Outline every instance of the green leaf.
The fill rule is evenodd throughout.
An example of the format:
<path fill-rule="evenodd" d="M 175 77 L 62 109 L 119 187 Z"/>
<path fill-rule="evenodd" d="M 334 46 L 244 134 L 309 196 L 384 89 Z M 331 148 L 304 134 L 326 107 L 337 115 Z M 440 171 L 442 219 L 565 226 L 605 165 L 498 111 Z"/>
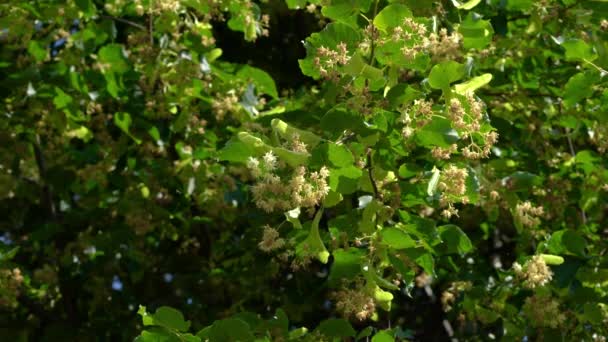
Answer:
<path fill-rule="evenodd" d="M 340 193 L 344 195 L 351 194 L 355 192 L 358 188 L 359 178 L 363 175 L 362 171 L 358 168 L 351 165 L 352 166 L 335 169 L 330 169 L 329 185 L 332 190 Z"/>
<path fill-rule="evenodd" d="M 446 253 L 450 254 L 455 253 L 463 254 L 467 253 L 473 249 L 473 245 L 468 237 L 458 226 L 450 224 L 438 227 L 439 233 L 446 247 Z"/>
<path fill-rule="evenodd" d="M 407 164 L 402 164 L 399 168 L 398 173 L 399 177 L 403 178 L 404 179 L 408 179 L 413 177 L 419 174 L 422 170 L 419 166 L 418 166 L 414 164 L 405 163 Z"/>
<path fill-rule="evenodd" d="M 88 18 L 92 17 L 96 12 L 96 7 L 92 0 L 75 0 L 76 4 L 85 15 Z"/>
<path fill-rule="evenodd" d="M 316 257 L 321 263 L 325 264 L 328 262 L 330 253 L 327 250 L 320 236 L 319 231 L 319 223 L 323 213 L 323 209 L 317 210 L 317 212 L 311 224 L 309 235 L 307 237 L 302 243 L 298 245 L 297 250 L 297 254 L 302 255 L 312 255 Z"/>
<path fill-rule="evenodd" d="M 293 167 L 297 167 L 298 166 L 307 164 L 310 156 L 307 152 L 298 152 L 290 150 L 280 147 L 271 147 L 272 152 L 277 155 L 278 158 L 282 160 L 289 165 Z"/>
<path fill-rule="evenodd" d="M 371 341 L 374 342 L 394 342 L 395 340 L 393 336 L 386 331 L 380 331 L 374 335 Z"/>
<path fill-rule="evenodd" d="M 468 93 L 472 93 L 478 89 L 490 83 L 492 79 L 492 74 L 487 73 L 473 78 L 468 81 L 455 85 L 455 92 L 462 95 L 466 95 Z"/>
<path fill-rule="evenodd" d="M 476 6 L 482 1 L 480 0 L 470 0 L 466 2 L 462 3 L 457 2 L 459 1 L 453 0 L 452 0 L 453 4 L 459 9 L 470 10 L 474 8 Z"/>
<path fill-rule="evenodd" d="M 320 125 L 324 132 L 331 135 L 332 139 L 338 138 L 339 136 L 343 134 L 344 130 L 350 130 L 356 132 L 364 131 L 364 124 L 361 116 L 343 107 L 334 107 L 327 112 L 321 119 Z"/>
<path fill-rule="evenodd" d="M 506 8 L 507 10 L 516 11 L 527 11 L 531 9 L 535 2 L 535 0 L 507 0 L 506 4 Z"/>
<path fill-rule="evenodd" d="M 582 170 L 588 175 L 592 173 L 597 168 L 597 164 L 598 159 L 591 150 L 581 150 L 576 153 L 575 159 L 576 166 Z"/>
<path fill-rule="evenodd" d="M 236 139 L 230 139 L 226 144 L 218 153 L 218 159 L 221 161 L 228 161 L 238 163 L 246 163 L 249 157 L 257 155 L 256 151 L 248 144 Z"/>
<path fill-rule="evenodd" d="M 402 251 L 411 259 L 415 261 L 417 265 L 423 268 L 423 269 L 427 274 L 432 275 L 434 274 L 434 260 L 432 254 L 423 248 L 414 248 L 410 249 L 406 249 Z"/>
<path fill-rule="evenodd" d="M 555 254 L 562 254 L 568 252 L 580 256 L 585 256 L 585 249 L 587 244 L 585 238 L 578 232 L 572 230 L 568 230 L 564 229 L 559 231 L 554 232 L 547 243 L 547 249 L 550 253 Z"/>
<path fill-rule="evenodd" d="M 342 279 L 353 279 L 360 274 L 360 266 L 362 259 L 365 255 L 364 250 L 353 248 L 347 249 L 337 249 L 332 252 L 334 260 L 329 274 L 328 281 L 330 286 L 341 286 Z"/>
<path fill-rule="evenodd" d="M 61 89 L 57 87 L 55 87 L 56 96 L 53 98 L 53 102 L 57 109 L 62 109 L 66 108 L 72 104 L 73 100 L 71 96 L 67 94 Z"/>
<path fill-rule="evenodd" d="M 453 61 L 447 61 L 436 65 L 432 68 L 428 78 L 429 84 L 432 88 L 437 89 L 448 89 L 451 83 L 461 79 L 465 73 L 465 69 L 464 65 Z"/>
<path fill-rule="evenodd" d="M 298 340 L 300 339 L 308 333 L 308 329 L 305 327 L 301 327 L 290 331 L 288 335 L 288 339 L 291 340 Z"/>
<path fill-rule="evenodd" d="M 279 328 L 278 329 L 284 333 L 287 333 L 289 328 L 289 321 L 287 315 L 283 309 L 279 308 L 275 311 L 275 314 L 273 318 L 268 322 L 270 327 L 275 329 Z M 254 314 L 251 314 L 256 318 L 258 317 Z M 255 326 L 250 323 L 250 326 Z"/>
<path fill-rule="evenodd" d="M 574 106 L 582 100 L 591 97 L 593 94 L 593 88 L 595 84 L 599 79 L 597 73 L 593 72 L 582 72 L 576 74 L 569 79 L 565 86 L 564 91 L 564 104 L 569 108 Z"/>
<path fill-rule="evenodd" d="M 342 194 L 334 191 L 330 191 L 326 196 L 323 202 L 323 206 L 327 208 L 333 207 L 340 203 L 343 199 L 343 198 Z"/>
<path fill-rule="evenodd" d="M 452 127 L 450 120 L 440 117 L 435 116 L 430 123 L 426 125 L 421 129 L 416 130 L 415 139 L 418 144 L 429 149 L 436 146 L 443 147 L 448 147 L 459 140 L 459 135 Z"/>
<path fill-rule="evenodd" d="M 343 71 L 348 75 L 368 81 L 368 86 L 372 91 L 377 90 L 383 87 L 386 82 L 382 70 L 376 68 L 371 66 L 364 61 L 362 57 L 358 52 L 351 57 L 348 63 L 344 66 Z"/>
<path fill-rule="evenodd" d="M 128 62 L 126 58 L 123 53 L 123 46 L 119 44 L 110 44 L 104 46 L 99 50 L 98 55 L 99 62 L 104 66 L 107 71 L 119 74 L 123 74 L 129 71 L 130 67 Z"/>
<path fill-rule="evenodd" d="M 293 135 L 297 134 L 302 142 L 306 144 L 308 149 L 313 149 L 320 143 L 322 139 L 318 136 L 311 132 L 294 127 L 279 119 L 271 119 L 271 125 L 273 129 L 283 138 L 287 140 L 293 139 Z"/>
<path fill-rule="evenodd" d="M 163 328 L 155 327 L 148 330 L 143 331 L 135 340 L 137 342 L 181 342 L 185 340 L 178 338 L 174 333 Z M 200 339 L 196 339 L 198 340 L 193 341 L 200 341 Z"/>
<path fill-rule="evenodd" d="M 356 337 L 356 341 L 359 341 L 364 338 L 367 337 L 371 336 L 374 330 L 373 327 L 369 326 L 368 327 L 362 330 L 358 333 Z"/>
<path fill-rule="evenodd" d="M 377 213 L 381 210 L 382 206 L 378 201 L 374 199 L 365 205 L 361 218 L 359 221 L 359 231 L 365 234 L 371 234 L 375 231 L 377 222 Z"/>
<path fill-rule="evenodd" d="M 410 235 L 401 229 L 394 227 L 384 228 L 381 232 L 382 240 L 385 244 L 392 248 L 396 249 L 400 249 L 411 248 L 416 247 L 416 242 L 412 239 Z"/>
<path fill-rule="evenodd" d="M 173 308 L 165 306 L 162 306 L 156 310 L 156 311 L 152 316 L 155 325 L 159 325 L 168 329 L 175 330 L 182 332 L 187 332 L 190 326 L 190 322 L 185 321 L 183 316 L 181 312 Z"/>
<path fill-rule="evenodd" d="M 272 147 L 268 145 L 261 139 L 247 132 L 239 132 L 237 135 L 238 140 L 250 146 L 251 149 L 254 150 L 257 155 L 262 155 L 270 151 Z"/>
<path fill-rule="evenodd" d="M 6 262 L 14 258 L 21 247 L 18 246 L 11 249 L 6 252 L 0 252 L 0 262 Z"/>
<path fill-rule="evenodd" d="M 267 94 L 274 98 L 278 98 L 278 94 L 275 83 L 271 76 L 268 73 L 261 69 L 245 65 L 237 72 L 237 77 L 240 77 L 254 84 L 259 93 Z"/>
<path fill-rule="evenodd" d="M 138 144 L 140 144 L 141 140 L 133 136 L 130 132 L 130 128 L 132 121 L 130 114 L 125 112 L 117 112 L 114 116 L 114 122 L 117 127 L 118 127 Z"/>
<path fill-rule="evenodd" d="M 343 319 L 328 319 L 321 322 L 316 330 L 320 333 L 328 337 L 333 338 L 341 338 L 354 337 L 356 334 L 356 332 L 349 322 Z"/>
<path fill-rule="evenodd" d="M 307 0 L 286 0 L 286 3 L 289 9 L 300 9 L 305 7 L 308 2 Z"/>
<path fill-rule="evenodd" d="M 411 235 L 418 237 L 419 241 L 427 243 L 426 247 L 430 249 L 430 245 L 433 244 L 440 243 L 441 241 L 435 225 L 435 221 L 427 218 L 423 218 L 418 216 L 412 216 L 408 218 L 404 218 L 404 212 L 400 211 L 399 213 L 402 217 L 402 221 L 404 224 L 402 228 Z"/>
<path fill-rule="evenodd" d="M 529 190 L 534 186 L 538 186 L 542 185 L 542 178 L 532 173 L 523 171 L 518 171 L 504 178 L 502 181 L 506 185 L 508 190 L 512 191 L 516 191 Z"/>
<path fill-rule="evenodd" d="M 348 148 L 344 145 L 338 145 L 334 143 L 328 143 L 328 158 L 332 165 L 339 168 L 342 167 L 348 167 L 353 165 L 355 161 L 354 157 Z"/>
<path fill-rule="evenodd" d="M 494 31 L 489 20 L 475 19 L 473 15 L 469 15 L 458 28 L 459 33 L 463 35 L 463 45 L 465 49 L 476 49 L 481 50 L 488 46 L 492 41 Z"/>
<path fill-rule="evenodd" d="M 421 97 L 422 93 L 409 85 L 405 83 L 400 83 L 390 89 L 386 95 L 386 99 L 388 99 L 392 107 L 398 107 L 402 105 L 406 105 Z"/>
<path fill-rule="evenodd" d="M 401 68 L 412 69 L 416 71 L 425 72 L 430 64 L 430 56 L 427 54 L 418 54 L 412 59 L 403 54 L 401 49 L 405 46 L 413 45 L 413 42 L 394 41 L 389 38 L 386 42 L 376 48 L 375 55 L 376 60 L 381 64 L 391 66 L 397 68 Z"/>
<path fill-rule="evenodd" d="M 584 306 L 584 311 L 583 316 L 585 320 L 592 323 L 592 324 L 596 324 L 600 325 L 605 322 L 606 313 L 602 309 L 602 305 L 606 304 L 594 303 L 586 303 Z"/>
<path fill-rule="evenodd" d="M 346 21 L 351 22 L 353 16 L 357 16 L 361 12 L 367 12 L 369 9 L 372 0 L 331 0 L 328 5 L 323 6 L 321 13 L 326 17 L 332 19 L 336 21 Z"/>
<path fill-rule="evenodd" d="M 317 49 L 323 46 L 336 51 L 338 44 L 345 43 L 349 51 L 354 51 L 361 38 L 360 33 L 352 27 L 346 24 L 338 22 L 328 24 L 320 33 L 313 33 L 310 37 L 306 39 L 305 44 L 307 55 L 305 59 L 298 60 L 300 67 L 304 75 L 310 76 L 316 79 L 320 78 L 319 70 L 317 68 L 314 63 L 314 59 L 317 53 Z"/>
<path fill-rule="evenodd" d="M 376 16 L 373 21 L 375 27 L 380 30 L 389 33 L 391 32 L 389 30 L 402 25 L 405 18 L 409 18 L 412 17 L 412 13 L 410 9 L 406 6 L 402 4 L 391 4 L 382 9 Z"/>
<path fill-rule="evenodd" d="M 65 131 L 65 135 L 72 138 L 77 138 L 86 142 L 90 141 L 93 137 L 92 133 L 87 127 L 83 126 L 77 126 L 79 127 L 68 131 Z"/>
<path fill-rule="evenodd" d="M 578 39 L 575 40 L 570 40 L 563 43 L 562 42 L 562 46 L 565 50 L 565 57 L 567 61 L 582 61 L 586 60 L 588 61 L 592 61 L 598 57 L 594 51 L 593 47 L 588 44 L 585 41 Z"/>
<path fill-rule="evenodd" d="M 46 48 L 41 45 L 38 41 L 32 40 L 31 40 L 28 45 L 28 52 L 34 57 L 37 62 L 41 62 L 45 60 L 48 54 L 48 52 Z"/>
<path fill-rule="evenodd" d="M 221 320 L 214 322 L 209 332 L 209 337 L 210 341 L 226 342 L 237 341 L 253 341 L 255 338 L 248 324 L 244 320 L 233 318 Z"/>

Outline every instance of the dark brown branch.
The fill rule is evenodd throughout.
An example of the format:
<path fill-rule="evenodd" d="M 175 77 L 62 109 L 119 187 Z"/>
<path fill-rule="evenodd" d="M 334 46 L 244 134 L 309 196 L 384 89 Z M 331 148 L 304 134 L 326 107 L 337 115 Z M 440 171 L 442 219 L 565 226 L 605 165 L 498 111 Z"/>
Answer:
<path fill-rule="evenodd" d="M 36 135 L 34 144 L 33 142 L 35 158 L 38 168 L 40 181 L 43 187 L 42 192 L 42 196 L 41 201 L 47 208 L 52 218 L 56 218 L 56 210 L 55 205 L 53 201 L 53 196 L 52 191 L 49 185 L 46 180 L 47 170 L 45 160 L 42 151 L 40 143 L 40 136 Z"/>
<path fill-rule="evenodd" d="M 373 175 L 373 165 L 372 154 L 371 156 L 372 150 L 368 148 L 367 157 L 367 166 L 369 178 L 370 181 L 373 189 L 375 198 L 379 198 L 379 193 L 376 182 L 375 181 Z"/>

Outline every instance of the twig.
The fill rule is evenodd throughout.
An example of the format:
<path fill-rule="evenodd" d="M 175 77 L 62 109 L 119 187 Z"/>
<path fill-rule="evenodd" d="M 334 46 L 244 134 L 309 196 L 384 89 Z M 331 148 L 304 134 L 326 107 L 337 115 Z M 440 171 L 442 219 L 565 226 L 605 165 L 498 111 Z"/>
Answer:
<path fill-rule="evenodd" d="M 608 71 L 602 68 L 590 61 L 586 59 L 583 59 L 583 61 L 597 69 L 602 75 L 608 74 Z"/>
<path fill-rule="evenodd" d="M 376 182 L 375 181 L 373 175 L 373 165 L 372 154 L 371 156 L 372 151 L 370 148 L 367 153 L 367 166 L 369 178 L 373 189 L 375 198 L 379 198 L 379 193 Z"/>
<path fill-rule="evenodd" d="M 146 30 L 146 27 L 140 24 L 136 23 L 132 21 L 117 17 L 106 15 L 101 15 L 100 17 L 102 18 L 109 19 L 127 24 L 128 25 L 135 27 L 142 30 Z"/>
<path fill-rule="evenodd" d="M 379 0 L 376 0 L 375 3 L 373 17 L 371 21 L 370 20 L 371 30 L 371 41 L 370 54 L 370 58 L 369 62 L 370 66 L 373 66 L 374 62 L 375 48 L 375 39 L 376 29 L 373 22 L 377 14 L 378 8 Z"/>
<path fill-rule="evenodd" d="M 52 191 L 49 185 L 46 181 L 46 165 L 44 157 L 40 145 L 40 136 L 36 134 L 35 141 L 33 144 L 35 157 L 36 162 L 38 167 L 40 180 L 43 185 L 43 189 L 42 200 L 46 205 L 52 217 L 55 218 L 56 214 L 55 203 L 54 205 Z"/>
<path fill-rule="evenodd" d="M 572 140 L 570 136 L 570 133 L 568 129 L 565 129 L 567 139 L 571 155 L 574 159 L 576 157 L 576 153 Z M 582 218 L 583 224 L 586 224 L 587 223 L 587 219 L 586 214 L 583 208 L 580 208 L 581 212 L 581 216 Z"/>
<path fill-rule="evenodd" d="M 148 26 L 150 42 L 151 46 L 155 45 L 154 44 L 153 29 L 153 20 L 152 11 L 150 8 L 149 19 L 149 28 Z"/>
<path fill-rule="evenodd" d="M 344 136 L 339 139 L 336 143 L 337 145 L 341 145 L 345 143 L 354 137 L 355 137 L 355 133 L 351 132 L 344 131 Z"/>

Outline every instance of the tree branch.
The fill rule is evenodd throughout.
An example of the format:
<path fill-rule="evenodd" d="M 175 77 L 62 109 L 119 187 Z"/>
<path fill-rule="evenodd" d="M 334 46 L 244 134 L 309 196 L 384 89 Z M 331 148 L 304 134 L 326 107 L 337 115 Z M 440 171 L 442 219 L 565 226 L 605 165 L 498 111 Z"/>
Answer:
<path fill-rule="evenodd" d="M 372 154 L 371 156 L 372 150 L 368 148 L 367 155 L 367 167 L 369 179 L 371 183 L 374 193 L 375 198 L 379 198 L 379 193 L 378 188 L 373 176 L 373 165 Z"/>
<path fill-rule="evenodd" d="M 132 21 L 121 18 L 108 15 L 102 15 L 99 17 L 106 19 L 108 19 L 123 23 L 137 28 L 141 30 L 147 30 L 146 27 L 140 24 L 136 23 Z"/>
<path fill-rule="evenodd" d="M 40 145 L 40 136 L 36 134 L 35 138 L 35 142 L 33 144 L 35 157 L 39 172 L 40 181 L 43 185 L 42 196 L 41 202 L 46 206 L 52 218 L 56 218 L 56 210 L 55 205 L 53 201 L 53 196 L 52 191 L 49 185 L 46 180 L 47 172 L 45 160 Z"/>

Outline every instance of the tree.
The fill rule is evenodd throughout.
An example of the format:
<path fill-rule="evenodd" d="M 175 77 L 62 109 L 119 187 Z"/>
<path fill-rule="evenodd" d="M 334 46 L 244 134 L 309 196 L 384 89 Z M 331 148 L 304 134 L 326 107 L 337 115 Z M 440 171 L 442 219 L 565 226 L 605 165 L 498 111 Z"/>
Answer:
<path fill-rule="evenodd" d="M 0 5 L 1 140 L 0 173 L 1 242 L 0 247 L 0 336 L 8 340 L 89 340 L 246 341 L 463 340 L 605 340 L 608 326 L 606 232 L 608 99 L 605 77 L 608 63 L 606 7 L 603 1 L 550 0 L 426 1 L 223 1 L 161 0 L 113 1 L 81 0 L 77 1 L 13 1 Z"/>

